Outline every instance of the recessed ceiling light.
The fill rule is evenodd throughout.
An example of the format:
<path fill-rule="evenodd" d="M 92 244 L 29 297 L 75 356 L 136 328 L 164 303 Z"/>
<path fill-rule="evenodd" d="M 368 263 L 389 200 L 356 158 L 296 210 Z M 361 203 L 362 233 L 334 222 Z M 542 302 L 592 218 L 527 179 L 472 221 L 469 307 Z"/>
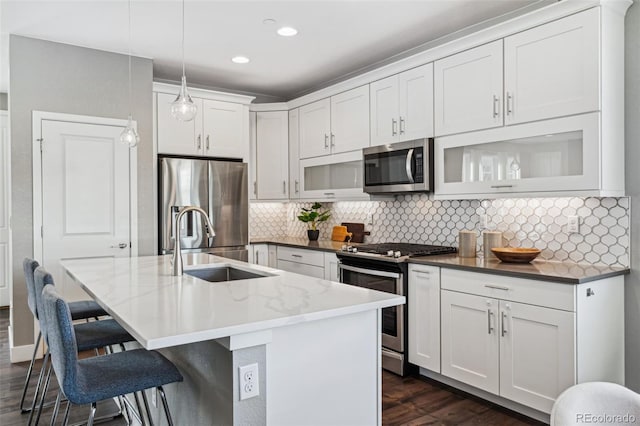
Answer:
<path fill-rule="evenodd" d="M 263 24 L 267 25 L 271 25 L 276 23 L 276 20 L 271 18 L 267 18 L 263 20 Z"/>
<path fill-rule="evenodd" d="M 281 28 L 277 30 L 277 32 L 279 35 L 288 37 L 289 36 L 295 36 L 298 32 L 295 28 L 289 27 L 281 27 Z"/>
<path fill-rule="evenodd" d="M 250 62 L 250 59 L 244 56 L 236 56 L 232 58 L 232 62 L 239 64 L 245 64 Z"/>

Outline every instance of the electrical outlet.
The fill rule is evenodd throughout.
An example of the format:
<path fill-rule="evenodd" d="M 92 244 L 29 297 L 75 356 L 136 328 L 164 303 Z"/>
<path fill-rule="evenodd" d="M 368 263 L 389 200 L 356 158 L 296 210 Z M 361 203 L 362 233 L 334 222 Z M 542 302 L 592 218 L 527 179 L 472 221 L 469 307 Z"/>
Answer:
<path fill-rule="evenodd" d="M 489 218 L 487 214 L 482 214 L 480 217 L 481 226 L 483 229 L 487 229 L 489 224 Z"/>
<path fill-rule="evenodd" d="M 259 395 L 259 382 L 258 363 L 248 365 L 239 367 L 239 380 L 240 396 L 240 400 L 244 400 L 249 398 L 254 397 Z"/>
<path fill-rule="evenodd" d="M 157 388 L 153 388 L 152 390 L 151 388 L 151 401 L 153 406 L 157 408 L 157 392 L 158 392 Z"/>
<path fill-rule="evenodd" d="M 575 215 L 569 215 L 571 216 L 567 216 L 567 233 L 579 233 L 579 216 Z"/>
<path fill-rule="evenodd" d="M 368 213 L 366 219 L 366 224 L 370 226 L 374 225 L 373 224 L 373 215 L 372 213 Z"/>

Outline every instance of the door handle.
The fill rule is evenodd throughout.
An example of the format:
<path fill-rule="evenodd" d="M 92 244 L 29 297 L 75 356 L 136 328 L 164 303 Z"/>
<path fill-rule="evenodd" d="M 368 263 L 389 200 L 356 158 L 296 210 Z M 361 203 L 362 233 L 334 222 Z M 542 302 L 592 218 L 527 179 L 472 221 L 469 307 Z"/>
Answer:
<path fill-rule="evenodd" d="M 399 131 L 400 135 L 403 135 L 405 132 L 405 121 L 403 117 L 399 117 Z"/>
<path fill-rule="evenodd" d="M 120 244 L 110 246 L 110 248 L 115 248 L 124 249 L 129 245 L 126 243 L 118 243 Z"/>
<path fill-rule="evenodd" d="M 392 125 L 392 136 L 396 136 L 397 134 L 397 120 L 394 118 L 391 119 Z"/>
<path fill-rule="evenodd" d="M 414 180 L 412 172 L 412 166 L 411 168 L 414 153 L 414 149 L 412 148 L 408 151 L 405 163 L 406 174 L 408 179 L 409 183 L 414 183 Z"/>

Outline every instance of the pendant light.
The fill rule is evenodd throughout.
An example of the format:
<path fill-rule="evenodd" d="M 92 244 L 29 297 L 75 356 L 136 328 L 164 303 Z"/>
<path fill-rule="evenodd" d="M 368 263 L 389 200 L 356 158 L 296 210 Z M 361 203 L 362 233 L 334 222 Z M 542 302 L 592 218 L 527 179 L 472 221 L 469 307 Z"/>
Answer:
<path fill-rule="evenodd" d="M 184 42 L 185 25 L 184 8 L 185 0 L 182 0 L 182 75 L 180 91 L 175 101 L 172 103 L 170 108 L 172 116 L 178 120 L 186 122 L 193 120 L 197 113 L 197 107 L 188 93 L 185 72 L 185 58 L 184 51 L 185 53 Z"/>
<path fill-rule="evenodd" d="M 133 124 L 131 109 L 132 111 L 132 83 L 131 60 L 131 0 L 128 0 L 128 73 L 129 107 L 130 111 L 128 117 L 128 121 L 127 125 L 120 134 L 120 142 L 127 145 L 131 148 L 135 148 L 139 141 L 139 136 Z"/>

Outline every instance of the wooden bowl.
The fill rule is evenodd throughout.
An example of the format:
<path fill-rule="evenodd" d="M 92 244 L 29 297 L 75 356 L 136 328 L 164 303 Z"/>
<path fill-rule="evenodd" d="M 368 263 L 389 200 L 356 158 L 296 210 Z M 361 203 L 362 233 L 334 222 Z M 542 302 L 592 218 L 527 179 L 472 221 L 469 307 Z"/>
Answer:
<path fill-rule="evenodd" d="M 491 250 L 495 255 L 499 259 L 503 262 L 514 263 L 528 263 L 535 259 L 541 252 L 541 250 L 534 248 L 492 248 Z"/>

